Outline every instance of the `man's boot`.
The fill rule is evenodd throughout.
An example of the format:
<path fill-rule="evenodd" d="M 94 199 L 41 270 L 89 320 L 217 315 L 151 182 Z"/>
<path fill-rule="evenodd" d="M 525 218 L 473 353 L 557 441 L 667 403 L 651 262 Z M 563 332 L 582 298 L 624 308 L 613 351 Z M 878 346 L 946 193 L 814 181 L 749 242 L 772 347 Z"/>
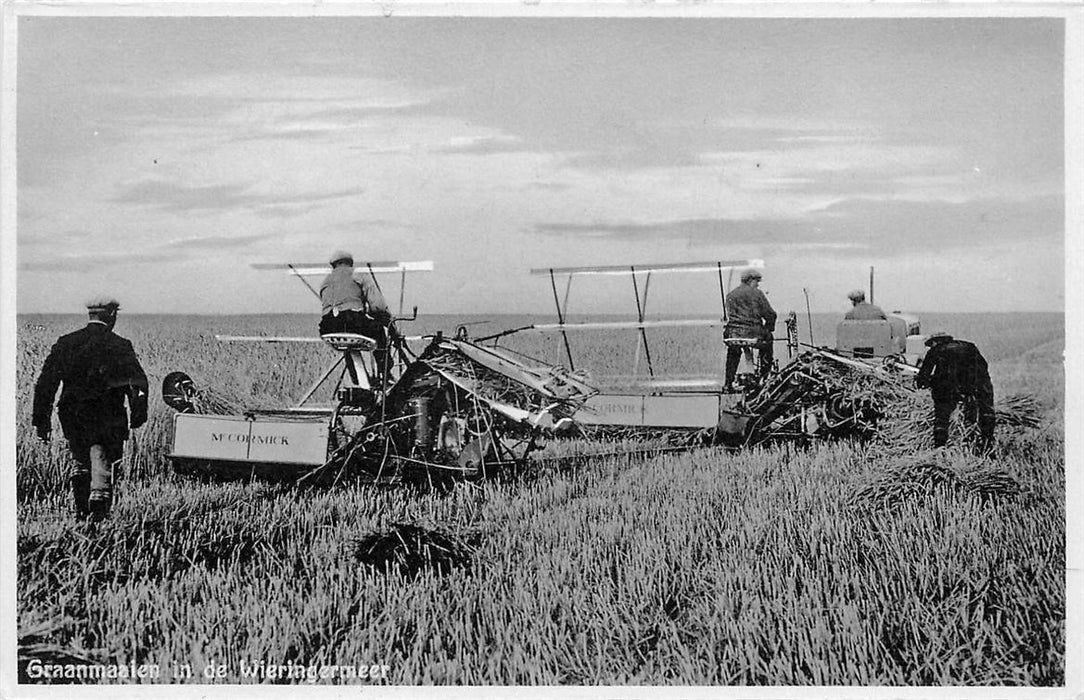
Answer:
<path fill-rule="evenodd" d="M 90 449 L 90 460 L 91 464 L 90 477 L 90 491 L 88 503 L 89 509 L 93 516 L 103 518 L 108 515 L 112 502 L 112 463 L 108 458 L 103 447 L 99 445 L 93 445 Z"/>
<path fill-rule="evenodd" d="M 91 476 L 89 472 L 81 468 L 76 468 L 71 474 L 69 480 L 70 486 L 73 496 L 73 501 L 76 518 L 85 519 L 90 515 L 89 502 Z"/>

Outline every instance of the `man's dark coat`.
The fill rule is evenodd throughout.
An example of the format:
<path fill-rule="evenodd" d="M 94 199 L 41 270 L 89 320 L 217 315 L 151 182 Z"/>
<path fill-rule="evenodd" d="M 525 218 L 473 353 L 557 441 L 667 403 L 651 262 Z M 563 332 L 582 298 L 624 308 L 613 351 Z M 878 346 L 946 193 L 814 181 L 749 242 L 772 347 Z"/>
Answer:
<path fill-rule="evenodd" d="M 148 381 L 130 341 L 115 334 L 104 324 L 91 322 L 84 328 L 60 337 L 53 346 L 46 359 L 35 387 L 33 411 L 34 427 L 50 426 L 52 403 L 58 387 L 63 382 L 63 388 L 57 407 L 64 436 L 73 443 L 90 444 L 123 442 L 128 436 L 129 425 L 136 427 L 146 422 L 147 412 Z M 126 396 L 131 410 L 131 422 L 124 409 Z"/>

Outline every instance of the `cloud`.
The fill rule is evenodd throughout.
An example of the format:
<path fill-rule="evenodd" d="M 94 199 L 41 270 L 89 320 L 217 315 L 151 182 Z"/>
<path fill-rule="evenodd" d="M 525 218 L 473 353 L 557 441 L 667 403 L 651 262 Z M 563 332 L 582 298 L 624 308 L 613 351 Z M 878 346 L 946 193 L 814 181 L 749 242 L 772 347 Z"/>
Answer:
<path fill-rule="evenodd" d="M 745 176 L 742 181 L 743 190 L 795 195 L 830 197 L 834 199 L 843 199 L 859 197 L 876 197 L 902 196 L 914 199 L 926 198 L 935 199 L 964 193 L 971 185 L 981 182 L 969 173 L 960 170 L 928 175 L 903 175 L 889 171 L 875 172 L 863 167 L 835 170 L 809 171 L 798 170 L 778 176 L 768 174 Z M 905 172 L 915 172 L 909 169 Z"/>
<path fill-rule="evenodd" d="M 24 227 L 18 233 L 18 244 L 21 249 L 25 246 L 39 248 L 61 246 L 67 246 L 83 244 L 92 239 L 93 234 L 85 230 L 77 229 L 64 230 L 56 232 L 51 231 L 46 235 L 34 235 L 32 227 Z"/>
<path fill-rule="evenodd" d="M 195 250 L 220 250 L 244 247 L 252 243 L 270 238 L 274 234 L 266 233 L 259 233 L 255 234 L 235 235 L 215 235 L 175 240 L 165 244 L 163 248 L 172 249 Z"/>
<path fill-rule="evenodd" d="M 528 187 L 553 192 L 565 192 L 574 189 L 572 185 L 565 183 L 548 181 L 540 182 L 535 181 L 528 184 Z"/>
<path fill-rule="evenodd" d="M 861 199 L 847 199 L 794 218 L 708 218 L 650 222 L 547 222 L 536 225 L 535 232 L 546 236 L 603 239 L 631 242 L 667 240 L 683 241 L 693 245 L 757 245 L 768 248 L 807 249 L 830 249 L 841 254 L 903 255 L 986 248 L 1024 241 L 1059 242 L 1064 231 L 1063 199 L 1060 195 L 1017 200 L 986 198 L 961 202 Z"/>
<path fill-rule="evenodd" d="M 177 261 L 177 254 L 161 248 L 144 251 L 126 251 L 54 256 L 44 259 L 24 261 L 19 264 L 19 270 L 28 272 L 45 271 L 84 272 L 92 269 L 148 263 L 162 263 Z"/>
<path fill-rule="evenodd" d="M 64 252 L 52 254 L 41 252 L 32 259 L 20 263 L 19 269 L 25 271 L 85 271 L 95 268 L 174 262 L 206 257 L 207 252 L 245 248 L 251 244 L 274 237 L 274 233 L 254 233 L 237 235 L 221 234 L 178 239 L 156 246 L 134 247 L 128 250 L 97 252 L 73 252 L 70 246 L 66 246 Z M 50 245 L 63 245 L 65 241 L 86 239 L 90 234 L 74 231 L 39 242 Z"/>
<path fill-rule="evenodd" d="M 245 194 L 250 185 L 245 184 L 235 184 L 200 186 L 187 186 L 159 180 L 147 180 L 129 186 L 112 198 L 113 202 L 150 206 L 182 213 L 225 210 L 250 205 L 252 200 Z"/>
<path fill-rule="evenodd" d="M 930 251 L 981 249 L 1005 243 L 1036 242 L 1061 242 L 1064 235 L 1064 198 L 1061 194 L 1023 199 L 995 198 L 977 198 L 961 202 L 857 199 L 835 203 L 814 218 L 828 237 L 841 242 L 859 241 L 865 238 L 884 252 L 901 254 Z"/>
<path fill-rule="evenodd" d="M 332 226 L 330 230 L 354 233 L 361 231 L 384 230 L 407 231 L 413 230 L 413 226 L 406 222 L 389 219 L 373 218 L 359 219 L 341 222 Z"/>
<path fill-rule="evenodd" d="M 267 195 L 266 197 L 278 204 L 303 204 L 323 202 L 359 196 L 364 193 L 364 189 L 358 188 L 349 188 L 321 194 L 304 193 L 291 196 L 287 196 Z"/>
<path fill-rule="evenodd" d="M 146 139 L 179 140 L 192 142 L 192 147 L 205 151 L 212 151 L 224 145 L 268 141 L 297 142 L 330 142 L 337 138 L 352 138 L 353 130 L 362 129 L 381 119 L 403 118 L 424 112 L 422 106 L 384 108 L 371 106 L 324 108 L 320 103 L 286 99 L 276 100 L 232 99 L 228 108 L 216 107 L 215 111 L 190 117 L 176 117 L 163 106 L 163 116 L 121 115 L 103 133 L 117 132 L 117 126 L 124 126 L 126 135 L 136 133 Z M 218 105 L 228 98 L 196 98 L 196 102 Z"/>
<path fill-rule="evenodd" d="M 327 140 L 339 133 L 340 129 L 330 128 L 301 128 L 290 126 L 285 128 L 271 129 L 263 129 L 242 134 L 224 140 L 223 143 L 240 143 L 267 140 L 310 142 Z"/>
<path fill-rule="evenodd" d="M 565 162 L 566 167 L 588 170 L 621 170 L 658 167 L 695 167 L 750 155 L 776 159 L 782 154 L 806 150 L 870 147 L 884 140 L 884 135 L 868 124 L 844 121 L 827 122 L 797 118 L 769 118 L 749 119 L 738 118 L 695 121 L 681 120 L 663 120 L 638 122 L 626 131 L 622 139 L 613 134 L 608 137 L 617 141 L 602 147 L 587 149 L 570 156 Z"/>
<path fill-rule="evenodd" d="M 567 168 L 579 170 L 623 170 L 627 171 L 654 168 L 695 167 L 702 164 L 700 155 L 686 148 L 674 146 L 667 148 L 637 147 L 620 147 L 604 150 L 589 151 L 570 155 L 564 159 L 562 165 Z"/>
<path fill-rule="evenodd" d="M 804 135 L 800 136 L 775 136 L 772 140 L 777 143 L 782 143 L 790 145 L 801 145 L 808 144 L 812 145 L 833 144 L 848 144 L 863 141 L 869 141 L 868 137 L 859 137 L 855 135 Z"/>
<path fill-rule="evenodd" d="M 446 147 L 435 149 L 436 153 L 471 155 L 487 155 L 526 152 L 530 151 L 519 138 L 504 136 L 458 139 L 452 144 Z"/>
<path fill-rule="evenodd" d="M 427 99 L 420 99 L 416 101 L 399 104 L 344 106 L 317 109 L 307 114 L 309 119 L 348 125 L 364 121 L 379 116 L 388 116 L 395 117 L 421 115 L 426 114 L 438 96 L 434 95 Z"/>
<path fill-rule="evenodd" d="M 288 71 L 236 71 L 212 75 L 202 75 L 170 83 L 164 81 L 149 92 L 146 85 L 112 83 L 101 87 L 96 97 L 107 114 L 102 128 L 111 127 L 126 140 L 134 135 L 165 140 L 198 140 L 192 147 L 207 150 L 219 145 L 260 141 L 326 142 L 370 121 L 423 113 L 448 92 L 446 88 L 421 89 L 393 80 L 341 75 L 299 75 Z"/>
<path fill-rule="evenodd" d="M 165 125 L 192 125 L 215 124 L 239 108 L 245 101 L 234 96 L 222 94 L 171 94 L 166 87 L 158 92 L 145 86 L 138 90 L 128 87 L 107 85 L 93 93 L 80 91 L 81 101 L 90 103 L 103 112 L 95 121 L 95 126 L 105 127 L 116 124 L 132 127 L 145 127 Z"/>
<path fill-rule="evenodd" d="M 756 169 L 765 174 L 804 177 L 834 173 L 848 174 L 858 172 L 886 177 L 917 173 L 928 174 L 933 169 L 944 169 L 956 154 L 952 148 L 919 142 L 900 144 L 871 141 L 829 145 L 817 142 L 801 147 L 743 150 L 732 149 L 700 154 L 704 163 L 733 168 Z"/>
<path fill-rule="evenodd" d="M 169 94 L 182 97 L 229 98 L 240 104 L 281 106 L 290 104 L 314 110 L 340 109 L 344 108 L 392 111 L 420 106 L 436 101 L 447 93 L 446 89 L 419 89 L 395 80 L 353 75 L 294 75 L 261 71 L 239 71 L 200 76 L 177 84 L 169 90 Z"/>
<path fill-rule="evenodd" d="M 337 138 L 354 138 L 358 134 L 378 129 L 384 121 L 399 123 L 415 118 L 425 118 L 428 102 L 422 102 L 385 106 L 369 105 L 323 108 L 321 104 L 298 100 L 246 100 L 249 104 L 258 106 L 265 115 L 254 120 L 246 119 L 246 129 L 241 133 L 221 140 L 225 143 L 239 143 L 266 140 L 312 142 L 330 142 Z"/>
<path fill-rule="evenodd" d="M 253 192 L 251 183 L 239 183 L 199 186 L 191 186 L 158 179 L 141 181 L 128 186 L 111 199 L 118 203 L 152 207 L 180 214 L 219 213 L 240 210 L 250 210 L 262 216 L 293 216 L 305 211 L 320 203 L 357 196 L 365 192 L 360 189 L 349 189 L 325 193 L 304 193 L 289 195 Z"/>

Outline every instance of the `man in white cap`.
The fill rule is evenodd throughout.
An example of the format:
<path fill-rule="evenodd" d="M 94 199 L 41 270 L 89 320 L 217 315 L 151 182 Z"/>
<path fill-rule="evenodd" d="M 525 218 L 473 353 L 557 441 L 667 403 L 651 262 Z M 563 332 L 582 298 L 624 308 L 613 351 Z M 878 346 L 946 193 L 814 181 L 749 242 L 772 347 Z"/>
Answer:
<path fill-rule="evenodd" d="M 385 300 L 374 277 L 370 274 L 355 279 L 353 255 L 347 251 L 337 250 L 330 257 L 329 263 L 332 269 L 322 282 L 319 292 L 322 304 L 322 316 L 319 326 L 320 335 L 331 333 L 356 333 L 375 339 L 377 346 L 373 353 L 378 375 L 383 376 L 389 358 L 387 353 L 388 327 L 391 323 L 391 317 Z"/>
<path fill-rule="evenodd" d="M 113 498 L 113 465 L 123 457 L 123 446 L 130 429 L 140 428 L 147 420 L 148 380 L 129 341 L 113 333 L 119 305 L 113 297 L 97 297 L 87 303 L 89 322 L 84 328 L 60 337 L 51 348 L 35 386 L 32 422 L 40 439 L 47 442 L 51 436 L 53 400 L 59 385 L 64 383 L 57 409 L 63 432 L 75 461 L 70 478 L 77 516 L 105 517 L 109 512 Z M 125 398 L 129 404 L 130 418 L 125 408 Z"/>
<path fill-rule="evenodd" d="M 845 314 L 845 320 L 886 320 L 887 316 L 880 307 L 866 301 L 865 293 L 861 290 L 856 289 L 852 291 L 847 295 L 852 303 L 852 309 Z"/>
<path fill-rule="evenodd" d="M 762 379 L 770 372 L 774 359 L 773 336 L 777 315 L 758 285 L 763 277 L 759 270 L 753 268 L 742 271 L 741 284 L 726 297 L 727 322 L 724 328 L 724 338 L 746 338 L 756 340 L 756 347 L 759 352 L 759 374 Z M 726 391 L 732 391 L 734 381 L 742 352 L 742 347 L 728 344 L 725 368 L 725 381 Z"/>

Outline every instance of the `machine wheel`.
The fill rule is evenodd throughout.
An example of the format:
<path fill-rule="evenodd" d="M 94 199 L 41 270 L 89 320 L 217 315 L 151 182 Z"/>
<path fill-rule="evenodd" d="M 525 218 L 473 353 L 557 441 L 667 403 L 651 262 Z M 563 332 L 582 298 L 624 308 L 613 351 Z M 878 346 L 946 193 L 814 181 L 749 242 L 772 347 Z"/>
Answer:
<path fill-rule="evenodd" d="M 195 411 L 194 400 L 197 394 L 193 380 L 186 373 L 179 371 L 170 372 L 163 380 L 162 387 L 162 397 L 167 406 L 181 413 L 191 413 Z"/>

